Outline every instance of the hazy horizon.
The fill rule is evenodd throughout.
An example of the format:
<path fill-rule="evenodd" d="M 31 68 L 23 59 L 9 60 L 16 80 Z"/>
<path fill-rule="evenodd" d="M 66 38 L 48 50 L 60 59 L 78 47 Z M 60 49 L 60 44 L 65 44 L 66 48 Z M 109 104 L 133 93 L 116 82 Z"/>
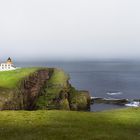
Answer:
<path fill-rule="evenodd" d="M 69 1 L 63 0 L 53 0 L 49 1 L 43 0 L 6 0 L 4 1 L 0 1 L 0 60 L 4 61 L 9 56 L 17 61 L 41 61 L 46 60 L 50 61 L 53 60 L 74 61 L 86 60 L 84 61 L 101 60 L 140 60 L 140 15 L 139 17 L 140 9 L 140 0 L 94 0 L 73 0 Z"/>

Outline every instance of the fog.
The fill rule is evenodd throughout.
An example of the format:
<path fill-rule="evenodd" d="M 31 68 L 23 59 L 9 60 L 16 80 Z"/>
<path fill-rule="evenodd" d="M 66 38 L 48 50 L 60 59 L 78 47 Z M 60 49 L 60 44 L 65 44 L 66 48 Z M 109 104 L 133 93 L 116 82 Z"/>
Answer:
<path fill-rule="evenodd" d="M 84 60 L 107 59 L 140 59 L 140 1 L 138 0 L 68 0 L 23 0 L 5 0 L 0 2 L 0 60 L 5 59 L 10 56 L 16 60 Z"/>

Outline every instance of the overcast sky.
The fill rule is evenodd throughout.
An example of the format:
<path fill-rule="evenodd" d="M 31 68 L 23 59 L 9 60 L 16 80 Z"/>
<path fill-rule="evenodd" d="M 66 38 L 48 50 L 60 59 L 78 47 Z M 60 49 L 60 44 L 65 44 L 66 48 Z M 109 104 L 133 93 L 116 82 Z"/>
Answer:
<path fill-rule="evenodd" d="M 140 0 L 0 0 L 0 60 L 5 59 L 10 56 L 18 60 L 26 59 L 27 60 L 32 59 L 36 60 L 37 59 L 56 60 L 54 59 L 70 60 L 68 59 L 77 60 L 95 59 L 116 58 L 129 58 L 133 59 L 140 58 Z"/>

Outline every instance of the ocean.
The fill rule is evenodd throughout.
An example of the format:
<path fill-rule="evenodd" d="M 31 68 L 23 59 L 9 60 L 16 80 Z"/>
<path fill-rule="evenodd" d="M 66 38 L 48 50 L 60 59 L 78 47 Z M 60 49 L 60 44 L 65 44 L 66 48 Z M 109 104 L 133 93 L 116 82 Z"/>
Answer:
<path fill-rule="evenodd" d="M 47 61 L 45 62 L 17 62 L 16 65 L 20 67 L 38 66 L 55 67 L 63 69 L 69 74 L 71 79 L 70 80 L 71 84 L 78 89 L 82 90 L 86 90 L 90 92 L 90 95 L 94 97 L 110 98 L 123 99 L 121 98 L 130 99 L 140 99 L 140 62 L 130 61 L 93 61 L 87 62 L 89 61 L 77 62 L 61 62 Z M 94 104 L 92 105 L 91 106 L 91 111 L 99 111 L 112 109 L 117 108 L 123 108 L 124 106 L 108 104 Z"/>

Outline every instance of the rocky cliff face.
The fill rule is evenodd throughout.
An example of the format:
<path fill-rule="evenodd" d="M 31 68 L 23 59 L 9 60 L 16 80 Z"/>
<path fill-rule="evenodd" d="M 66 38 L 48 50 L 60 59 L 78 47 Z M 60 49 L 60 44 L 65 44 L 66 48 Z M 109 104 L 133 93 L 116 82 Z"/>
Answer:
<path fill-rule="evenodd" d="M 63 84 L 58 82 L 61 81 L 57 79 L 57 77 L 53 78 L 57 80 L 56 84 L 55 81 L 51 79 L 55 73 L 54 74 L 54 69 L 41 69 L 37 71 L 24 78 L 20 83 L 20 86 L 14 89 L 0 89 L 0 109 L 3 110 L 25 110 L 46 109 L 55 109 L 76 110 L 85 110 L 89 109 L 90 105 L 90 100 L 89 93 L 85 91 L 78 91 L 73 88 L 69 83 L 67 78 Z M 60 70 L 59 73 L 60 75 Z"/>
<path fill-rule="evenodd" d="M 31 110 L 35 109 L 36 104 L 36 100 L 37 100 L 41 93 L 41 91 L 43 87 L 49 78 L 50 77 L 49 72 L 49 70 L 41 70 L 37 71 L 36 73 L 34 73 L 25 79 L 21 85 L 21 93 L 23 97 L 23 109 Z"/>
<path fill-rule="evenodd" d="M 41 92 L 40 92 L 43 87 L 45 83 L 49 78 L 50 74 L 49 70 L 45 69 L 41 69 L 33 73 L 27 77 L 26 77 L 20 82 L 20 86 L 14 89 L 0 89 L 0 105 L 1 103 L 0 109 L 3 110 L 13 110 L 13 109 L 17 110 L 22 109 L 29 110 L 33 110 L 35 107 L 36 101 L 38 97 L 39 97 Z"/>

